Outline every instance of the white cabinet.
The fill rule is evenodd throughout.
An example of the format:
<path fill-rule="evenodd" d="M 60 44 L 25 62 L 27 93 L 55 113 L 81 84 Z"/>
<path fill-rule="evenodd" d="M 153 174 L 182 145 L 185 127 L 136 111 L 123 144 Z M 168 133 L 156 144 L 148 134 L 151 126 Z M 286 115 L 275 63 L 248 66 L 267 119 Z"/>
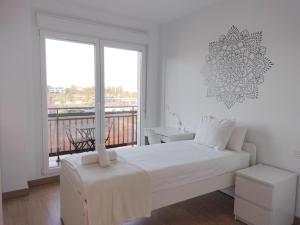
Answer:
<path fill-rule="evenodd" d="M 297 174 L 264 165 L 258 165 L 246 169 L 240 170 L 236 173 L 235 190 L 235 200 L 234 211 L 236 219 L 240 220 L 248 224 L 259 225 L 293 225 L 294 220 L 296 196 Z"/>

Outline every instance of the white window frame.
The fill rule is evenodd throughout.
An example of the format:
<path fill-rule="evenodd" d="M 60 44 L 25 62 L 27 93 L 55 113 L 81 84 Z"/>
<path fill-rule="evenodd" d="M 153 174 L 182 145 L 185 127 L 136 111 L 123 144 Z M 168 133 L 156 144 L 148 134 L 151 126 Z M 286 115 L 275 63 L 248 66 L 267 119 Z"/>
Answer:
<path fill-rule="evenodd" d="M 40 35 L 41 69 L 41 73 L 42 105 L 42 130 L 43 142 L 42 140 L 43 146 L 43 166 L 42 171 L 44 175 L 55 174 L 59 173 L 60 169 L 59 167 L 50 168 L 49 165 L 48 139 L 48 116 L 47 93 L 47 87 L 46 54 L 45 41 L 47 38 L 51 39 L 62 40 L 79 43 L 91 44 L 95 46 L 95 74 L 96 102 L 100 102 L 97 98 L 100 98 L 97 92 L 100 82 L 100 74 L 99 61 L 99 40 L 95 38 L 91 38 L 78 35 L 66 34 L 65 33 L 40 30 Z M 99 111 L 96 105 L 96 121 L 100 121 Z"/>
<path fill-rule="evenodd" d="M 122 42 L 104 40 L 100 40 L 100 58 L 101 62 L 100 63 L 101 85 L 100 91 L 101 90 L 101 101 L 105 104 L 104 97 L 104 89 L 105 91 L 104 82 L 104 47 L 118 48 L 120 49 L 137 51 L 142 54 L 141 63 L 140 61 L 141 68 L 140 73 L 138 77 L 138 105 L 137 126 L 138 124 L 137 131 L 137 145 L 141 145 L 145 144 L 144 138 L 144 129 L 146 117 L 146 96 L 147 78 L 146 73 L 147 69 L 146 64 L 147 66 L 147 53 L 145 45 L 138 44 L 134 44 Z M 104 130 L 105 123 L 102 120 L 101 123 L 102 125 L 101 130 Z M 101 115 L 104 115 L 104 110 L 104 105 L 101 105 L 101 109 L 103 109 L 103 111 Z M 102 136 L 101 139 L 104 140 L 104 136 Z M 104 116 L 102 116 L 101 119 L 104 119 Z"/>

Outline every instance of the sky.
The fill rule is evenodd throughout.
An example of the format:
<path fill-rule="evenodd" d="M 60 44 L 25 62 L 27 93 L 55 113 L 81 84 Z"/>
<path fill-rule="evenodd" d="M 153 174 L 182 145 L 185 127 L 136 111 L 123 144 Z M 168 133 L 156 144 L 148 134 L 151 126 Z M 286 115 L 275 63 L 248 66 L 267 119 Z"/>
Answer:
<path fill-rule="evenodd" d="M 91 87 L 95 86 L 95 49 L 94 45 L 60 40 L 46 39 L 46 62 L 47 84 L 53 87 L 62 87 L 66 88 L 74 85 L 80 87 Z M 139 52 L 135 51 L 104 47 L 104 73 L 105 87 L 112 86 L 122 86 L 123 90 L 132 91 L 137 91 L 138 72 Z"/>

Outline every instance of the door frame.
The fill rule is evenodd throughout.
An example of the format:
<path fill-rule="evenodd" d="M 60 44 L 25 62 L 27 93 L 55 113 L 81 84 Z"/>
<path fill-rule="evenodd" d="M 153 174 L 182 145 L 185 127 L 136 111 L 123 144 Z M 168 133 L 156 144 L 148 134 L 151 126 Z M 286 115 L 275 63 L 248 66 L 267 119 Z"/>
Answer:
<path fill-rule="evenodd" d="M 101 90 L 100 97 L 100 102 L 102 102 L 100 109 L 101 109 L 101 123 L 102 124 L 101 129 L 102 133 L 101 140 L 104 141 L 104 135 L 105 123 L 104 118 L 105 114 L 104 109 L 105 100 L 104 98 L 105 84 L 104 80 L 105 76 L 104 71 L 104 48 L 106 47 L 117 48 L 127 50 L 131 50 L 141 52 L 140 73 L 138 76 L 138 98 L 137 129 L 137 145 L 141 145 L 144 144 L 144 139 L 141 137 L 144 137 L 144 129 L 146 117 L 146 103 L 147 105 L 146 98 L 147 100 L 146 94 L 147 88 L 146 90 L 147 84 L 147 46 L 140 44 L 135 44 L 123 42 L 106 40 L 100 40 L 99 47 L 100 45 L 100 73 L 101 81 L 100 92 Z"/>
<path fill-rule="evenodd" d="M 100 49 L 99 44 L 99 39 L 78 35 L 69 34 L 61 32 L 57 32 L 42 30 L 39 31 L 40 41 L 40 59 L 41 89 L 42 119 L 42 144 L 43 148 L 42 161 L 42 175 L 56 174 L 60 172 L 60 167 L 56 167 L 50 168 L 49 165 L 48 139 L 48 113 L 47 90 L 47 81 L 46 58 L 46 47 L 45 42 L 47 38 L 51 39 L 58 40 L 94 45 L 94 51 L 95 73 L 95 86 L 96 92 L 95 101 L 98 102 L 99 95 L 97 94 L 97 90 L 99 93 L 100 75 L 100 70 L 99 59 L 100 54 L 99 49 Z M 95 110 L 96 123 L 100 122 L 101 115 L 99 114 L 99 110 L 97 110 L 98 105 L 95 105 L 96 109 Z"/>

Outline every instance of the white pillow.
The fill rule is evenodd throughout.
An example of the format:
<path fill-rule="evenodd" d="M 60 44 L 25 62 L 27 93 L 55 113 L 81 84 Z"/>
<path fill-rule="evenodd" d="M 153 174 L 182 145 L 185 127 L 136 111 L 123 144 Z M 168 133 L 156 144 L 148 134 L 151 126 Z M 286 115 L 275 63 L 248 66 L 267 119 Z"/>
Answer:
<path fill-rule="evenodd" d="M 210 116 L 203 116 L 195 137 L 194 141 L 200 144 L 208 146 L 214 148 L 218 150 L 224 150 L 228 142 L 234 128 L 235 122 L 231 120 L 223 119 L 218 119 L 214 117 Z"/>
<path fill-rule="evenodd" d="M 228 143 L 226 149 L 234 151 L 242 151 L 242 147 L 244 142 L 247 131 L 247 128 L 243 127 L 235 127 L 232 133 Z"/>

